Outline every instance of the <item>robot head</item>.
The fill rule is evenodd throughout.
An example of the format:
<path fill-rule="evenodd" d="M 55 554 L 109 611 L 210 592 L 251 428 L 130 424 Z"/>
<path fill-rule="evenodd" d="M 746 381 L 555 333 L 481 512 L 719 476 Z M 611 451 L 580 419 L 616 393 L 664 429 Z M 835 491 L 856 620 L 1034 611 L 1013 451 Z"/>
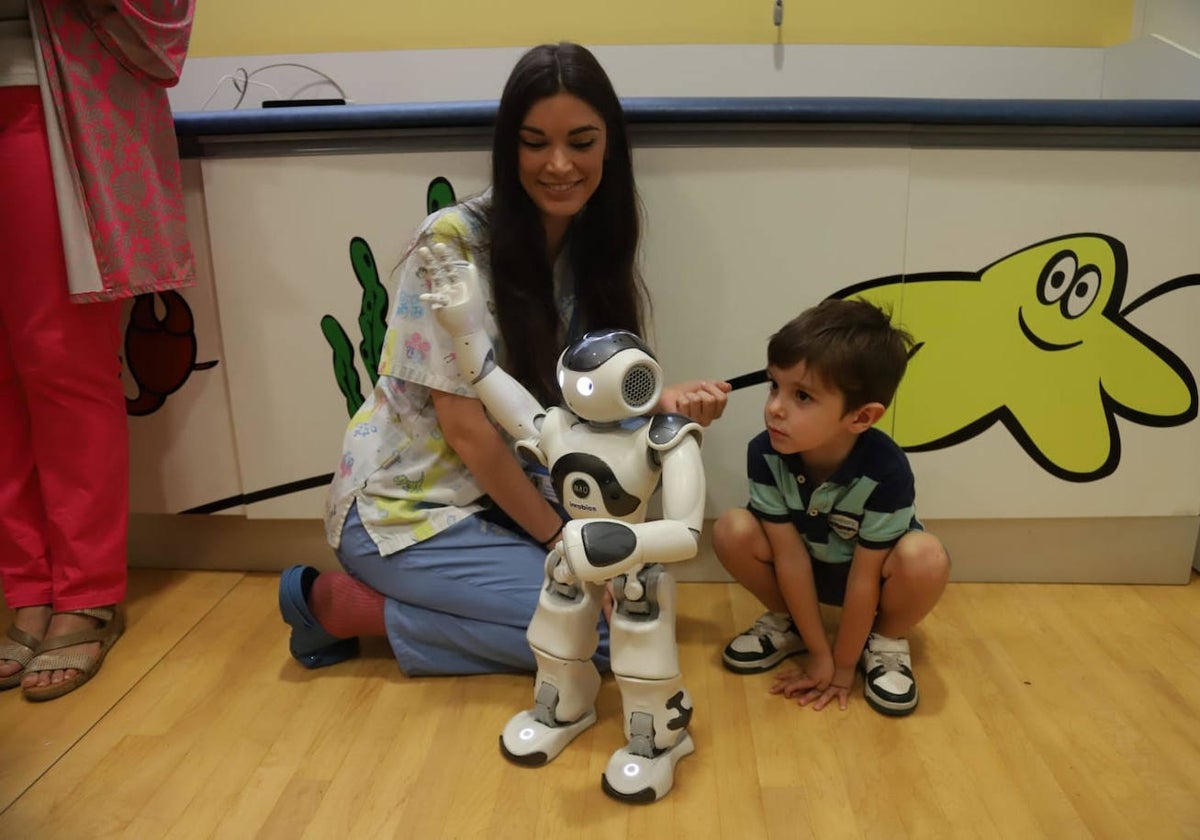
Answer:
<path fill-rule="evenodd" d="M 572 412 L 582 419 L 593 422 L 613 422 L 646 414 L 657 404 L 662 388 L 661 368 L 647 346 L 635 335 L 627 331 L 610 329 L 587 333 L 564 350 L 557 363 L 557 378 L 564 400 Z"/>

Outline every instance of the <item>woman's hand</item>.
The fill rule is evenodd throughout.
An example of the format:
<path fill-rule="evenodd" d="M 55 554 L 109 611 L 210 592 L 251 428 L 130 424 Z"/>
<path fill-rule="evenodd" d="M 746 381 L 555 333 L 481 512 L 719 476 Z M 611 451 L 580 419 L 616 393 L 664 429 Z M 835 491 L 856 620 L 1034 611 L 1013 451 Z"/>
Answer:
<path fill-rule="evenodd" d="M 658 406 L 660 412 L 681 414 L 705 427 L 723 415 L 731 387 L 728 382 L 709 380 L 692 380 L 664 387 Z"/>

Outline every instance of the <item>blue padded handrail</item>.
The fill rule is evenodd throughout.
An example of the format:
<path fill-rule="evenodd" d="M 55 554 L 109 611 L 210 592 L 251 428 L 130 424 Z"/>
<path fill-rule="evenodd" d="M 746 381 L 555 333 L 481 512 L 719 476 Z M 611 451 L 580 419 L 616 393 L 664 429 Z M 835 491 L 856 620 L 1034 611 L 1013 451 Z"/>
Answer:
<path fill-rule="evenodd" d="M 1077 100 L 797 97 L 653 97 L 622 100 L 630 124 L 792 123 L 1059 127 L 1132 128 L 1200 128 L 1200 100 Z M 176 133 L 182 140 L 218 136 L 308 132 L 349 132 L 365 130 L 424 128 L 475 128 L 491 126 L 497 106 L 496 100 L 476 101 L 334 106 L 315 106 L 208 112 L 180 112 L 175 115 Z"/>

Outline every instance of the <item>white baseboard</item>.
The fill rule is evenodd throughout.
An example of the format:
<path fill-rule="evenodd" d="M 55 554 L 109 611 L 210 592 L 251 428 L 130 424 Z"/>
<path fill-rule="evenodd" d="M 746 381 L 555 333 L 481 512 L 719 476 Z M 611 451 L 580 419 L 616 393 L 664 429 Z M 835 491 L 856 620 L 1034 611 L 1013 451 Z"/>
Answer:
<path fill-rule="evenodd" d="M 1090 519 L 994 519 L 925 521 L 925 526 L 945 542 L 952 556 L 952 580 L 962 582 L 1030 582 L 1187 584 L 1194 566 L 1200 570 L 1200 516 Z M 338 569 L 338 561 L 325 542 L 322 524 L 319 520 L 251 520 L 234 516 L 193 516 L 142 514 L 131 516 L 129 557 L 132 567 L 273 572 L 299 562 L 323 569 Z M 672 568 L 677 581 L 730 581 L 711 550 L 709 521 L 697 557 Z"/>

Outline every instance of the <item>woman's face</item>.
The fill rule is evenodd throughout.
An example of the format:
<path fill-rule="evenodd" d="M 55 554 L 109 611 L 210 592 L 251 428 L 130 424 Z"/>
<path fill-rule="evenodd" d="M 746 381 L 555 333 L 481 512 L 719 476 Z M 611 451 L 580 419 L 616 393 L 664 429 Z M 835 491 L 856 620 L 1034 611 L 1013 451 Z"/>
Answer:
<path fill-rule="evenodd" d="M 520 181 L 523 188 L 540 211 L 548 229 L 563 225 L 582 209 L 598 187 L 603 173 L 607 138 L 605 122 L 597 111 L 584 101 L 569 93 L 562 92 L 535 102 L 519 127 L 518 158 Z"/>

